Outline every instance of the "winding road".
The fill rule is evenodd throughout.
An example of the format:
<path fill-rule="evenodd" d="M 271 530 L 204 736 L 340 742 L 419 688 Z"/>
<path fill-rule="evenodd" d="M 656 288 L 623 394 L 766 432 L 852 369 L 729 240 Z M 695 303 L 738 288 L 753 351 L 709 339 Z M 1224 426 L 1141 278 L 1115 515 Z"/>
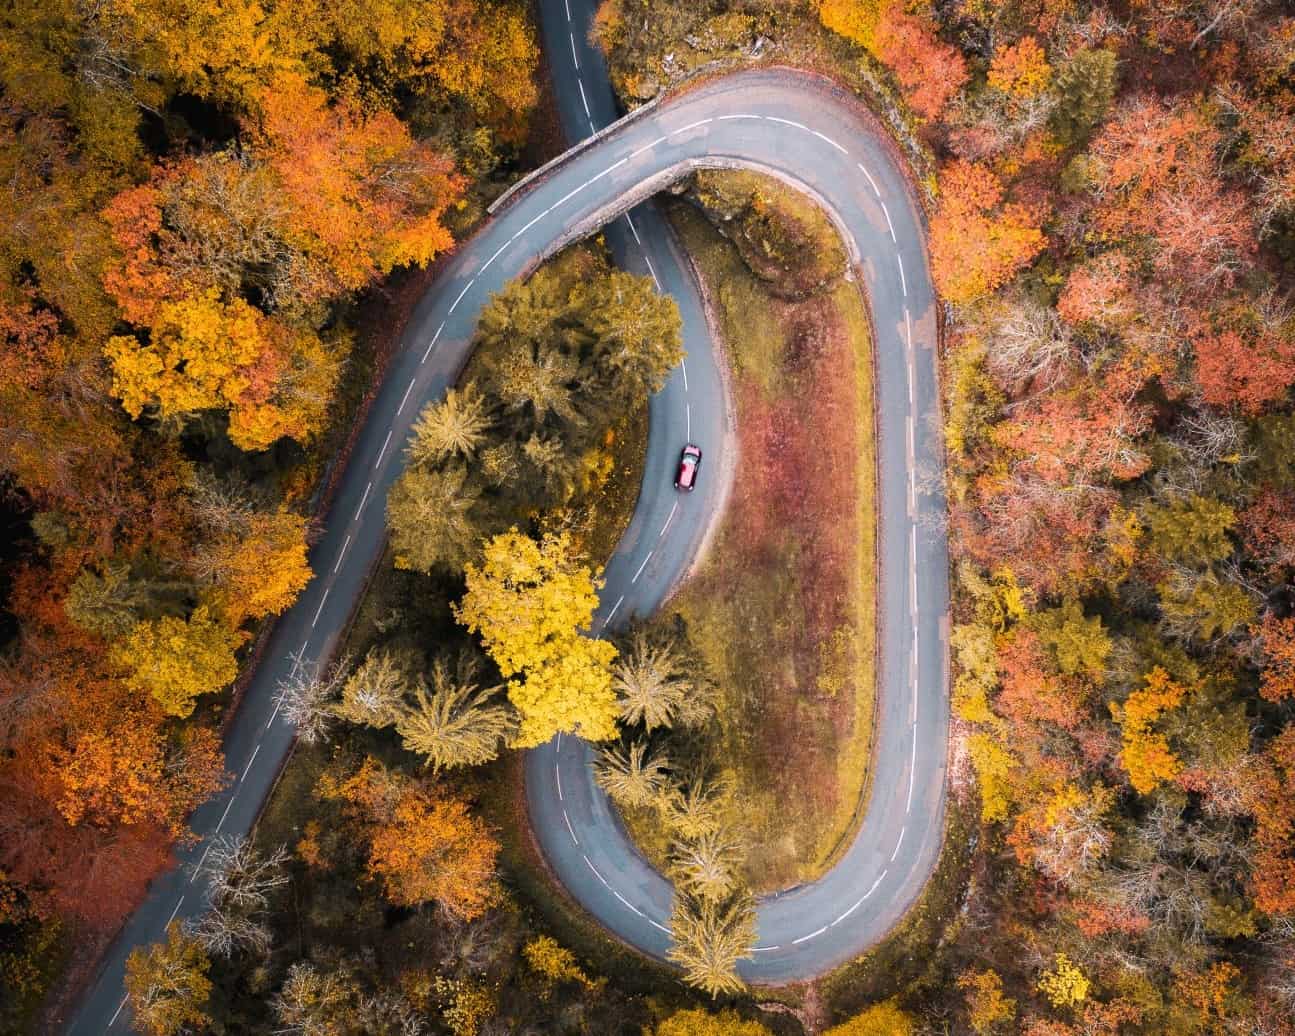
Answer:
<path fill-rule="evenodd" d="M 627 267 L 644 269 L 681 302 L 688 358 L 651 403 L 651 430 L 644 484 L 633 520 L 606 569 L 597 631 L 655 609 L 692 563 L 723 503 L 727 400 L 695 284 L 657 213 L 640 203 L 695 167 L 740 166 L 775 174 L 816 198 L 836 221 L 868 293 L 877 341 L 880 627 L 878 708 L 871 802 L 854 842 L 822 880 L 761 902 L 756 953 L 739 968 L 749 982 L 782 982 L 814 976 L 877 942 L 915 901 L 935 864 L 942 836 L 947 732 L 947 546 L 938 521 L 945 501 L 918 489 L 917 471 L 939 470 L 943 459 L 932 422 L 938 408 L 935 300 L 927 266 L 920 210 L 880 128 L 851 99 L 820 79 L 784 70 L 740 72 L 711 80 L 612 125 L 519 191 L 455 254 L 417 308 L 361 429 L 311 557 L 314 579 L 277 623 L 225 741 L 226 760 L 236 780 L 190 818 L 199 841 L 177 853 L 180 866 L 152 882 L 146 899 L 117 937 L 68 1031 L 88 1034 L 128 1029 L 122 978 L 130 949 L 161 938 L 170 919 L 196 917 L 204 910 L 203 863 L 215 838 L 249 832 L 295 737 L 274 703 L 275 689 L 298 665 L 317 666 L 331 658 L 386 540 L 383 500 L 402 468 L 402 449 L 418 411 L 454 383 L 468 356 L 478 312 L 491 295 L 572 241 L 608 224 L 614 250 Z M 648 954 L 662 957 L 668 948 L 669 885 L 636 852 L 591 776 L 589 747 L 569 736 L 527 755 L 527 790 L 533 828 L 554 871 L 573 896 L 613 933 Z M 544 29 L 560 97 L 574 86 L 589 129 L 615 115 L 601 62 L 582 41 L 589 12 L 586 0 L 545 0 Z M 677 495 L 670 484 L 679 447 L 690 438 L 708 451 L 698 492 Z M 569 32 L 570 76 L 554 44 L 558 8 Z M 783 774 L 790 795 L 797 775 Z"/>

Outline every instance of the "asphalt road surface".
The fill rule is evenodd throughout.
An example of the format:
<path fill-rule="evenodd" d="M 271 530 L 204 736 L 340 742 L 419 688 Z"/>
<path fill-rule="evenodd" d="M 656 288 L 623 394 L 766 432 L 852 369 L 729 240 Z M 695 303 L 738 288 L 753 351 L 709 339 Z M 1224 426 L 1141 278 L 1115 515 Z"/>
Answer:
<path fill-rule="evenodd" d="M 836 866 L 818 882 L 761 903 L 757 952 L 740 970 L 749 981 L 786 981 L 815 975 L 876 942 L 912 904 L 933 868 L 941 838 L 947 729 L 947 547 L 938 522 L 944 500 L 918 491 L 917 470 L 939 470 L 943 458 L 927 417 L 937 412 L 936 318 L 919 210 L 879 128 L 824 82 L 792 72 L 751 71 L 712 80 L 616 126 L 518 193 L 458 251 L 416 309 L 355 445 L 310 561 L 316 576 L 275 628 L 226 740 L 226 759 L 235 781 L 190 818 L 198 843 L 178 853 L 180 867 L 158 879 L 111 948 L 69 1031 L 77 1034 L 128 1030 L 122 978 L 130 949 L 160 939 L 169 920 L 197 917 L 205 905 L 202 863 L 215 838 L 248 833 L 295 735 L 274 706 L 275 688 L 296 668 L 329 660 L 385 542 L 384 499 L 402 467 L 402 449 L 419 409 L 453 384 L 467 357 L 478 312 L 488 297 L 568 243 L 624 215 L 666 183 L 699 166 L 746 166 L 779 175 L 817 197 L 841 228 L 868 291 L 877 336 L 881 597 L 880 682 L 872 799 L 858 835 Z M 695 316 L 686 331 L 687 359 L 654 401 L 645 483 L 633 521 L 608 566 L 596 630 L 656 607 L 695 557 L 721 500 L 726 402 L 716 360 Z M 591 779 L 588 748 L 566 737 L 528 756 L 528 791 L 533 825 L 555 872 L 576 899 L 615 934 L 647 953 L 662 956 L 668 947 L 669 886 L 638 855 Z M 671 485 L 678 449 L 690 438 L 708 451 L 696 494 L 676 494 Z M 655 271 L 665 291 L 697 295 L 677 261 Z M 663 232 L 639 258 L 673 247 Z M 789 796 L 795 794 L 796 774 L 784 774 Z"/>

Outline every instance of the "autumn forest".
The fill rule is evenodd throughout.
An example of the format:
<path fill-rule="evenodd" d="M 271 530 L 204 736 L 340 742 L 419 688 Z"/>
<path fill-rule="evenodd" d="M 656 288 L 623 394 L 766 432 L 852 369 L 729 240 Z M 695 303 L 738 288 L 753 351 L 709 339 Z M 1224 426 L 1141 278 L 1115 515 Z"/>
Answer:
<path fill-rule="evenodd" d="M 884 123 L 924 205 L 930 267 L 940 298 L 940 422 L 947 514 L 935 523 L 951 552 L 949 805 L 939 866 L 912 915 L 866 956 L 804 985 L 749 988 L 734 969 L 751 947 L 756 892 L 740 790 L 722 753 L 735 699 L 703 647 L 712 632 L 671 609 L 607 638 L 590 635 L 603 566 L 634 512 L 647 434 L 647 403 L 684 356 L 680 310 L 645 277 L 618 270 L 601 234 L 570 246 L 488 301 L 458 385 L 421 410 L 385 511 L 388 546 L 332 663 L 278 690 L 299 741 L 250 838 L 214 843 L 207 914 L 130 955 L 125 987 L 137 1032 L 452 1035 L 618 1033 L 661 1036 L 1295 1034 L 1295 16 L 1271 0 L 602 0 L 590 28 L 622 108 L 750 64 L 798 67 L 831 78 Z M 0 20 L 0 1033 L 59 1032 L 120 926 L 193 837 L 188 816 L 231 782 L 221 741 L 275 621 L 312 580 L 308 556 L 353 439 L 415 303 L 509 184 L 563 150 L 536 9 L 520 0 L 8 0 Z M 600 930 L 554 881 L 527 830 L 521 754 L 562 731 L 602 743 L 595 778 L 678 890 L 669 962 L 649 962 Z M 683 240 L 721 250 L 772 313 L 824 305 L 847 261 L 830 225 L 804 200 L 718 172 L 690 180 L 664 202 Z"/>

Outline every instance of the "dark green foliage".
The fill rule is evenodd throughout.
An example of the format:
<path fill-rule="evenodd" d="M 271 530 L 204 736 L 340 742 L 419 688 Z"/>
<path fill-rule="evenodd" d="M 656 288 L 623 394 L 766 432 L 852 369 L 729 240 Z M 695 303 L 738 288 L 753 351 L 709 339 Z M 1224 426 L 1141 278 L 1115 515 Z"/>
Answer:
<path fill-rule="evenodd" d="M 1056 83 L 1058 102 L 1053 112 L 1050 127 L 1062 143 L 1068 145 L 1079 143 L 1096 127 L 1110 107 L 1117 87 L 1116 54 L 1110 50 L 1081 50 L 1058 73 Z"/>

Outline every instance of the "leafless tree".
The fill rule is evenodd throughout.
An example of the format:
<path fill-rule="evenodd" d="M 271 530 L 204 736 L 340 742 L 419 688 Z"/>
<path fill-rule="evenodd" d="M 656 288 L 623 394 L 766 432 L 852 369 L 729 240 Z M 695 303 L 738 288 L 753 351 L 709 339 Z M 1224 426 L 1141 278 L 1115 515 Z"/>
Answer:
<path fill-rule="evenodd" d="M 259 854 L 244 837 L 217 839 L 207 853 L 198 875 L 207 881 L 207 912 L 188 927 L 210 953 L 229 956 L 239 949 L 265 953 L 271 944 L 271 933 L 263 918 L 270 893 L 290 881 L 284 867 L 289 855 L 283 846 L 266 856 Z"/>
<path fill-rule="evenodd" d="M 326 742 L 336 716 L 334 707 L 341 693 L 345 672 L 349 667 L 345 659 L 325 669 L 298 654 L 292 656 L 293 666 L 287 677 L 279 683 L 274 700 L 277 708 L 282 712 L 286 720 L 296 726 L 298 739 L 308 744 Z"/>

